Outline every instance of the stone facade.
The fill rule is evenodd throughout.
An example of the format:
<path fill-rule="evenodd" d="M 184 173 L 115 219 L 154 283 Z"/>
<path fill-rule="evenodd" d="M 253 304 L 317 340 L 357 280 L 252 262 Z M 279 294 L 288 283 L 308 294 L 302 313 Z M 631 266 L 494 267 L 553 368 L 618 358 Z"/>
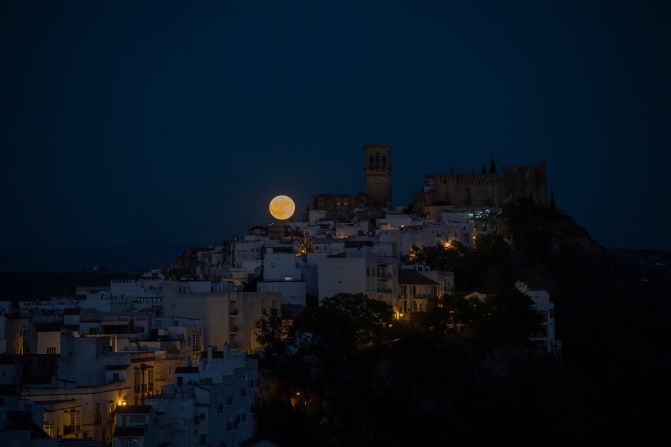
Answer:
<path fill-rule="evenodd" d="M 391 205 L 391 149 L 390 145 L 380 144 L 368 144 L 364 145 L 365 161 L 365 168 L 366 190 L 365 194 L 378 206 L 388 209 Z"/>
<path fill-rule="evenodd" d="M 546 162 L 542 161 L 536 166 L 531 165 L 510 167 L 504 168 L 501 174 L 446 173 L 425 175 L 422 191 L 413 197 L 413 208 L 420 213 L 424 208 L 434 205 L 450 205 L 458 207 L 498 207 L 517 198 L 532 197 L 536 203 L 547 205 L 547 177 Z"/>
<path fill-rule="evenodd" d="M 367 198 L 362 194 L 357 195 L 337 194 L 318 194 L 313 197 L 313 209 L 322 210 L 326 211 L 329 218 L 335 220 L 350 221 L 354 215 L 354 209 L 361 207 L 365 207 L 369 204 Z"/>

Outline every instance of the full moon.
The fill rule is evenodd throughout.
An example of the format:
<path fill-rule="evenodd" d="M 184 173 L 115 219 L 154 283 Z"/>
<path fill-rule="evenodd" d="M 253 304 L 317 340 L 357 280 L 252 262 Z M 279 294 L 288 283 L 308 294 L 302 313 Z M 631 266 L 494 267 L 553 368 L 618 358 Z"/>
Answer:
<path fill-rule="evenodd" d="M 295 210 L 295 204 L 293 200 L 289 197 L 284 195 L 280 195 L 275 197 L 270 201 L 269 206 L 269 210 L 271 215 L 275 218 L 279 220 L 286 220 L 290 218 L 294 214 Z"/>

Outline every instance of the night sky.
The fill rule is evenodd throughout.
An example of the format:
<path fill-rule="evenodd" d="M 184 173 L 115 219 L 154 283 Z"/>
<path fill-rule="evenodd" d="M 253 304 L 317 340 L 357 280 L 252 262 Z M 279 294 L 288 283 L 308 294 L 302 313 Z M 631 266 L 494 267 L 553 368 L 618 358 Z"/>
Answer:
<path fill-rule="evenodd" d="M 290 194 L 303 211 L 315 192 L 355 193 L 363 190 L 363 143 L 392 144 L 394 204 L 408 203 L 421 186 L 422 174 L 449 170 L 475 172 L 493 156 L 499 166 L 549 161 L 549 189 L 555 191 L 558 207 L 573 216 L 599 242 L 609 247 L 671 248 L 669 181 L 671 174 L 671 9 L 668 2 L 511 1 L 361 2 L 214 2 L 4 1 L 0 7 L 2 195 L 0 247 L 91 247 L 149 239 L 195 244 L 219 242 L 267 220 L 267 202 L 276 194 Z"/>

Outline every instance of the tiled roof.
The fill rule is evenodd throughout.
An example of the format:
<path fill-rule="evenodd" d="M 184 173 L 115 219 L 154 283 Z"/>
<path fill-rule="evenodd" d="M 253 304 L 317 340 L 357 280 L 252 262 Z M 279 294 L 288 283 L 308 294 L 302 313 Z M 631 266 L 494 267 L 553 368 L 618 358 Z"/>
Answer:
<path fill-rule="evenodd" d="M 399 269 L 398 280 L 399 284 L 414 285 L 438 285 L 438 283 L 416 271 L 411 269 Z"/>

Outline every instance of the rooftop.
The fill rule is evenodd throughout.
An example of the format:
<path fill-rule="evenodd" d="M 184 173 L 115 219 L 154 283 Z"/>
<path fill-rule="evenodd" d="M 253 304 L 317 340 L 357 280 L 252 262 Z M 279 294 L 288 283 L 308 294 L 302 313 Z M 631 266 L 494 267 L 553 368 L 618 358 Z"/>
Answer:
<path fill-rule="evenodd" d="M 438 283 L 427 277 L 411 269 L 399 269 L 398 282 L 399 284 L 416 285 L 438 285 Z"/>

